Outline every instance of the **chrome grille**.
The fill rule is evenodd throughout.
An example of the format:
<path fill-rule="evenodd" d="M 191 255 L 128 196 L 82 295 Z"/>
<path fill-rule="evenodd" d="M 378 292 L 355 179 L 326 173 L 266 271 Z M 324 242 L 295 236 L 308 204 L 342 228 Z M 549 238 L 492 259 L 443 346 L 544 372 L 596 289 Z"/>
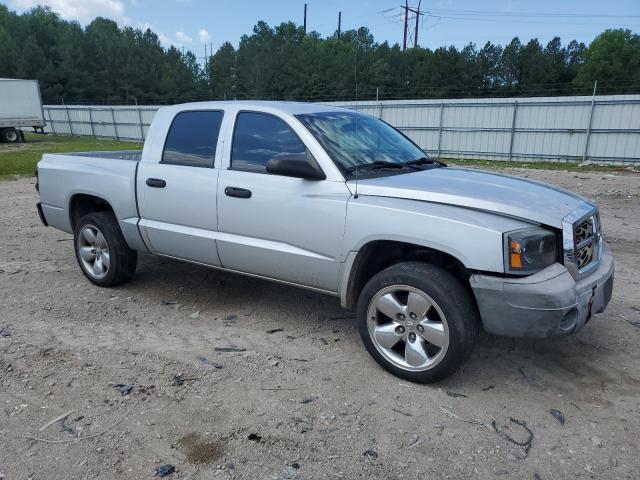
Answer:
<path fill-rule="evenodd" d="M 597 254 L 599 246 L 600 229 L 598 215 L 595 213 L 585 219 L 580 220 L 574 224 L 574 237 L 575 261 L 578 271 L 582 271 L 597 259 Z"/>

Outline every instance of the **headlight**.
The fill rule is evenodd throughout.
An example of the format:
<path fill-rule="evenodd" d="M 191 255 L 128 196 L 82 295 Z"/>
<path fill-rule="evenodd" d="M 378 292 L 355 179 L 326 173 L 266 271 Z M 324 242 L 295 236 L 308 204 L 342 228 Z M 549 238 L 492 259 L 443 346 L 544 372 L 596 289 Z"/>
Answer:
<path fill-rule="evenodd" d="M 557 257 L 556 248 L 556 236 L 553 232 L 540 228 L 530 228 L 506 233 L 504 236 L 505 240 L 505 269 L 506 273 L 523 274 L 534 273 L 554 263 Z"/>

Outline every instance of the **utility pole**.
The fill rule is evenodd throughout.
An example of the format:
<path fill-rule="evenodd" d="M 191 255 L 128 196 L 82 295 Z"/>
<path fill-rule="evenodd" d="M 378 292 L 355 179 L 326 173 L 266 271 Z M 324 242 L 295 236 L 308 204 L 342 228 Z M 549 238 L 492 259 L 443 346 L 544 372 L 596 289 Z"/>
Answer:
<path fill-rule="evenodd" d="M 416 18 L 415 26 L 414 39 L 414 48 L 418 48 L 418 36 L 419 26 L 420 8 L 421 0 L 420 0 L 418 6 L 419 7 L 415 10 Z"/>
<path fill-rule="evenodd" d="M 304 19 L 303 26 L 304 32 L 306 35 L 307 29 L 307 5 L 305 2 L 304 7 Z"/>
<path fill-rule="evenodd" d="M 338 16 L 338 25 L 337 34 L 337 38 L 340 39 L 341 33 L 341 11 L 339 11 Z"/>
<path fill-rule="evenodd" d="M 405 6 L 403 7 L 405 11 L 404 20 L 404 26 L 403 47 L 403 51 L 407 50 L 406 49 L 407 38 L 408 24 L 408 13 L 409 9 L 408 4 L 408 0 L 405 0 Z"/>
<path fill-rule="evenodd" d="M 404 18 L 403 41 L 403 51 L 405 51 L 407 47 L 408 25 L 409 16 L 409 12 L 415 14 L 414 41 L 414 48 L 418 48 L 418 41 L 419 19 L 420 15 L 424 13 L 420 11 L 421 0 L 419 0 L 418 8 L 413 8 L 408 6 L 408 0 L 405 0 L 405 5 L 400 7 L 404 10 Z"/>

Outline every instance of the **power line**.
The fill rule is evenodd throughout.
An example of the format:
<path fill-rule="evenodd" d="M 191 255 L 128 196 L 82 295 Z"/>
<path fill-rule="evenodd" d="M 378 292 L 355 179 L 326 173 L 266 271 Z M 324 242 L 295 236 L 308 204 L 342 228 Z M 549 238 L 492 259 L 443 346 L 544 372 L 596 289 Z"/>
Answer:
<path fill-rule="evenodd" d="M 490 16 L 503 16 L 526 17 L 546 17 L 591 18 L 640 18 L 640 15 L 634 15 L 622 14 L 618 15 L 612 14 L 597 14 L 561 13 L 524 12 L 508 12 L 494 11 L 472 10 L 458 10 L 452 9 L 430 8 L 429 11 L 434 12 L 439 12 L 445 14 L 467 15 Z"/>
<path fill-rule="evenodd" d="M 521 24 L 569 25 L 601 26 L 604 23 L 584 22 L 556 21 L 530 20 L 514 18 L 488 18 L 464 16 L 446 15 L 427 11 L 422 13 L 433 18 L 439 18 L 451 20 L 455 20 L 483 22 L 507 23 L 514 24 L 514 23 Z M 630 27 L 635 27 L 639 24 L 628 24 L 624 25 L 615 25 L 621 27 L 627 26 Z"/>

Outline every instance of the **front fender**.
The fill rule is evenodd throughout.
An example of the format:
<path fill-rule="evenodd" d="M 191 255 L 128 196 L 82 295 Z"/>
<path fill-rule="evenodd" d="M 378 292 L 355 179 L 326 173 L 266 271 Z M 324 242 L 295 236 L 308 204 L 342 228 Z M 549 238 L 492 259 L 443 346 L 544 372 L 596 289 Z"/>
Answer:
<path fill-rule="evenodd" d="M 503 232 L 529 227 L 533 224 L 521 220 L 466 208 L 414 200 L 360 195 L 357 198 L 351 198 L 348 203 L 344 253 L 341 260 L 343 264 L 340 286 L 341 297 L 345 295 L 357 253 L 368 243 L 377 240 L 387 240 L 407 243 L 432 249 L 446 253 L 458 259 L 467 269 L 480 271 L 504 273 L 503 252 Z"/>

